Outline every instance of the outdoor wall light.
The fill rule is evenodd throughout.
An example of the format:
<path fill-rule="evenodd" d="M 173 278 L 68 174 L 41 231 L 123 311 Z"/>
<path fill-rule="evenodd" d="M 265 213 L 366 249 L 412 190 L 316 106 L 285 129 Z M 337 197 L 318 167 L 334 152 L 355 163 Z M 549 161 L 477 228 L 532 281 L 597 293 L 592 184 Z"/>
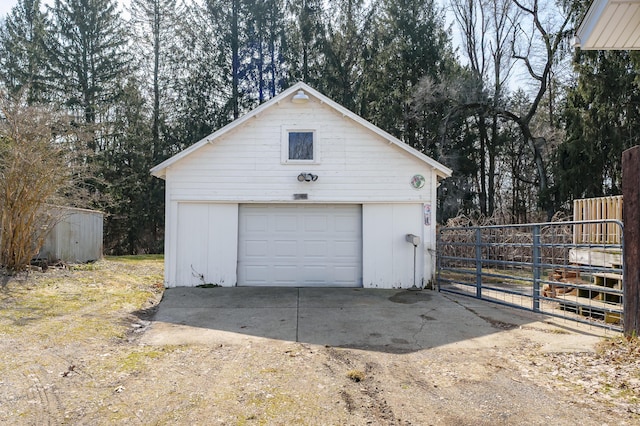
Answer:
<path fill-rule="evenodd" d="M 291 100 L 294 103 L 298 104 L 302 104 L 308 102 L 309 98 L 303 90 L 299 90 L 293 97 Z"/>
<path fill-rule="evenodd" d="M 300 182 L 307 182 L 314 181 L 314 182 L 318 179 L 318 175 L 316 175 L 309 173 L 302 172 L 297 176 L 297 180 Z"/>

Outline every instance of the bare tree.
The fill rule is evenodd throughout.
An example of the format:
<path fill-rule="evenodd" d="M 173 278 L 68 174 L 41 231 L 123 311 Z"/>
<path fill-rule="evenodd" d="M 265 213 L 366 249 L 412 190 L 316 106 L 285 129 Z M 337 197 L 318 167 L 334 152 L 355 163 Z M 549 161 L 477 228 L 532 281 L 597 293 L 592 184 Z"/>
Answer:
<path fill-rule="evenodd" d="M 449 100 L 450 108 L 445 116 L 443 138 L 449 125 L 461 116 L 491 117 L 490 125 L 491 133 L 483 134 L 483 120 L 479 120 L 480 143 L 490 141 L 489 134 L 494 135 L 500 120 L 515 124 L 519 130 L 522 144 L 527 147 L 536 171 L 535 183 L 538 191 L 538 203 L 545 211 L 549 219 L 553 214 L 553 201 L 549 193 L 549 179 L 546 164 L 545 150 L 548 143 L 547 137 L 550 133 L 539 126 L 539 111 L 546 101 L 550 103 L 549 110 L 553 111 L 553 99 L 547 99 L 554 80 L 554 69 L 561 61 L 561 54 L 571 36 L 570 24 L 575 10 L 548 0 L 517 0 L 509 1 L 497 0 L 478 3 L 470 0 L 452 0 L 463 34 L 463 45 L 469 58 L 472 78 L 476 79 L 474 95 L 470 97 L 468 92 L 453 92 L 461 84 L 448 84 L 447 88 L 437 90 Z M 513 108 L 513 104 L 507 103 L 505 79 L 511 68 L 520 62 L 527 76 L 528 92 L 532 99 L 524 109 Z M 496 170 L 491 170 L 493 161 L 490 149 L 494 145 L 486 144 L 486 155 L 482 145 L 483 157 L 480 174 L 487 177 L 490 185 Z M 487 187 L 480 183 L 481 192 L 495 193 Z M 487 155 L 489 171 L 485 169 L 484 156 Z M 489 87 L 493 89 L 488 93 L 483 92 Z M 552 118 L 546 127 L 553 126 Z"/>
<path fill-rule="evenodd" d="M 513 57 L 523 62 L 530 76 L 536 83 L 537 90 L 534 91 L 534 98 L 525 114 L 521 115 L 509 114 L 505 112 L 505 116 L 511 119 L 517 123 L 526 141 L 533 152 L 538 175 L 539 190 L 543 197 L 547 197 L 548 179 L 543 153 L 547 140 L 544 136 L 534 135 L 532 131 L 532 122 L 552 82 L 554 65 L 558 63 L 558 56 L 561 51 L 563 44 L 572 34 L 572 28 L 568 28 L 573 19 L 573 9 L 566 10 L 564 15 L 559 22 L 555 22 L 551 19 L 543 22 L 540 0 L 531 0 L 527 3 L 514 0 L 514 2 L 530 20 L 533 32 L 527 37 L 528 31 L 521 29 L 518 35 L 523 35 L 526 41 L 524 49 L 518 50 L 516 42 L 514 40 Z M 536 44 L 533 39 L 537 34 L 537 41 L 542 46 L 539 63 L 536 67 L 534 51 Z M 549 199 L 543 199 L 542 204 L 546 208 L 549 218 L 553 213 Z"/>
<path fill-rule="evenodd" d="M 513 36 L 520 13 L 511 0 L 451 0 L 451 6 L 458 25 L 461 31 L 463 49 L 471 76 L 477 82 L 474 86 L 478 92 L 471 96 L 488 104 L 491 108 L 478 108 L 475 112 L 475 120 L 478 133 L 479 147 L 479 162 L 478 193 L 480 213 L 490 216 L 494 213 L 496 201 L 497 158 L 500 141 L 499 116 L 495 111 L 505 103 L 508 82 L 513 68 L 513 62 L 509 56 Z"/>
<path fill-rule="evenodd" d="M 21 100 L 11 100 L 0 92 L 0 264 L 9 274 L 23 271 L 40 249 L 49 230 L 57 219 L 50 209 L 45 207 L 50 203 L 55 203 L 57 198 L 71 184 L 72 173 L 67 156 L 68 151 L 62 141 L 57 139 L 60 117 L 50 110 L 27 105 Z"/>

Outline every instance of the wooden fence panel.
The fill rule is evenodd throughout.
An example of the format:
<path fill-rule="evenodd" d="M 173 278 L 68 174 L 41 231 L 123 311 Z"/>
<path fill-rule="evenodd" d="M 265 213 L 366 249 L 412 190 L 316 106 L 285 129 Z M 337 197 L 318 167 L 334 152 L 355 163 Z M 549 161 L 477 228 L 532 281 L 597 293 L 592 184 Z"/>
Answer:
<path fill-rule="evenodd" d="M 623 215 L 623 196 L 610 196 L 606 197 L 574 200 L 574 221 L 581 221 L 614 219 L 622 221 Z M 615 224 L 599 223 L 576 225 L 574 228 L 574 244 L 620 244 L 622 235 L 619 227 Z"/>

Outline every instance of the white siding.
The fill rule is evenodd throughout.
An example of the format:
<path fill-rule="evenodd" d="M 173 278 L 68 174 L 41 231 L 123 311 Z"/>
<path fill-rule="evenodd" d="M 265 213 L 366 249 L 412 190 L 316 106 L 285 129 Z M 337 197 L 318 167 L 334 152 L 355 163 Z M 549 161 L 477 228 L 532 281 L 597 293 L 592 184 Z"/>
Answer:
<path fill-rule="evenodd" d="M 421 237 L 421 242 L 416 251 L 416 286 L 422 286 L 425 246 L 430 243 L 432 237 L 426 236 L 427 240 L 425 245 L 425 239 L 423 221 L 423 204 L 364 204 L 363 209 L 363 286 L 377 288 L 407 288 L 412 286 L 414 282 L 414 252 L 413 245 L 405 240 L 406 234 L 413 234 Z"/>
<path fill-rule="evenodd" d="M 576 32 L 576 45 L 584 50 L 637 50 L 640 46 L 640 4 L 636 1 L 594 0 L 591 5 Z"/>
<path fill-rule="evenodd" d="M 175 264 L 171 265 L 167 286 L 193 286 L 205 284 L 215 284 L 225 286 L 236 286 L 237 241 L 238 227 L 238 204 L 186 203 L 177 203 L 175 251 Z"/>
<path fill-rule="evenodd" d="M 285 202 L 293 200 L 293 195 L 299 193 L 308 194 L 308 202 L 355 202 L 409 201 L 430 202 L 431 193 L 430 188 L 434 175 L 430 166 L 349 119 L 337 114 L 333 109 L 311 100 L 308 105 L 300 106 L 286 102 L 274 106 L 245 124 L 170 166 L 167 171 L 167 180 L 171 182 L 169 200 L 260 202 Z M 289 126 L 302 126 L 308 129 L 317 129 L 320 157 L 319 164 L 282 164 L 281 157 L 282 128 Z M 427 180 L 424 188 L 416 191 L 408 184 L 414 174 L 422 174 Z M 320 176 L 316 182 L 298 182 L 296 178 L 300 172 L 310 172 Z"/>
<path fill-rule="evenodd" d="M 433 274 L 433 253 L 435 246 L 436 171 L 428 163 L 365 126 L 315 98 L 306 104 L 297 105 L 285 100 L 278 102 L 209 143 L 181 157 L 166 167 L 166 194 L 165 285 L 170 286 L 209 283 L 236 285 L 238 254 L 238 204 L 310 205 L 349 204 L 362 205 L 362 283 L 364 287 L 407 288 L 414 284 L 413 261 L 413 246 L 405 240 L 405 235 L 412 232 L 423 239 L 417 250 L 416 285 L 429 280 Z M 284 164 L 282 137 L 288 127 L 316 131 L 320 162 L 310 164 Z M 297 177 L 302 171 L 320 176 L 316 182 L 298 182 Z M 409 184 L 415 174 L 422 174 L 426 181 L 423 188 L 415 189 Z M 425 204 L 431 208 L 429 225 L 425 225 Z M 305 194 L 307 200 L 295 200 L 293 194 Z"/>

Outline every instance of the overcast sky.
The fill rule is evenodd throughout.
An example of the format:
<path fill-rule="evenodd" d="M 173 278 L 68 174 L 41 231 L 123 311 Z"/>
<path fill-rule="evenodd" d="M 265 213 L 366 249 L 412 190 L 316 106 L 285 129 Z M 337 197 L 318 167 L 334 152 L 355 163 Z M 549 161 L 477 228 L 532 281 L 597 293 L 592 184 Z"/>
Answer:
<path fill-rule="evenodd" d="M 4 18 L 15 4 L 17 3 L 17 0 L 0 0 L 0 18 Z"/>

